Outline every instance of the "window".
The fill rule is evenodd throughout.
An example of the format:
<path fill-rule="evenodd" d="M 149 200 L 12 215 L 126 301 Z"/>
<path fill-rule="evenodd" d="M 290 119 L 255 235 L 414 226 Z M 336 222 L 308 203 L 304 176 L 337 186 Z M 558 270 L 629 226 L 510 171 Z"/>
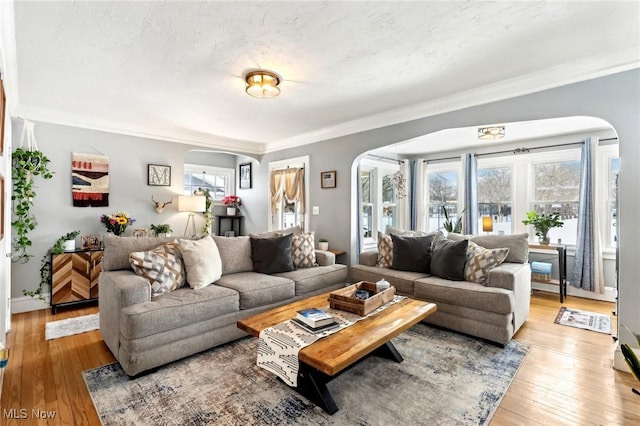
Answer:
<path fill-rule="evenodd" d="M 184 195 L 191 195 L 199 188 L 208 189 L 214 201 L 220 201 L 226 196 L 231 194 L 234 187 L 234 169 L 230 169 L 207 166 L 191 164 L 185 164 L 184 169 Z"/>
<path fill-rule="evenodd" d="M 397 227 L 399 219 L 397 200 L 397 192 L 394 183 L 394 175 L 400 171 L 398 170 L 393 171 L 381 169 L 382 177 L 382 229 L 386 229 L 387 226 Z"/>
<path fill-rule="evenodd" d="M 609 158 L 609 166 L 608 179 L 609 183 L 608 188 L 608 204 L 607 226 L 608 234 L 607 239 L 609 247 L 615 247 L 617 242 L 617 190 L 619 167 L 619 158 Z"/>
<path fill-rule="evenodd" d="M 459 185 L 459 172 L 452 170 L 445 170 L 439 171 L 434 167 L 436 170 L 427 173 L 427 213 L 428 217 L 427 224 L 429 231 L 435 231 L 443 228 L 444 217 L 442 207 L 445 206 L 450 220 L 456 222 L 458 215 Z"/>
<path fill-rule="evenodd" d="M 279 204 L 277 210 L 273 211 L 269 208 L 270 216 L 269 230 L 288 228 L 299 225 L 304 231 L 308 222 L 308 211 L 309 195 L 308 181 L 307 177 L 309 172 L 309 156 L 304 156 L 285 160 L 270 162 L 269 167 L 268 199 L 271 200 L 271 186 L 277 182 L 279 186 Z M 293 182 L 302 182 L 301 187 Z M 286 198 L 288 193 L 291 197 L 291 199 Z"/>
<path fill-rule="evenodd" d="M 482 216 L 491 216 L 493 223 L 493 233 L 499 233 L 510 234 L 512 230 L 513 183 L 512 174 L 512 169 L 509 167 L 497 167 L 493 168 L 478 169 L 478 229 L 482 231 Z"/>
<path fill-rule="evenodd" d="M 371 192 L 372 174 L 373 174 L 372 170 L 368 169 L 366 170 L 361 170 L 360 174 L 361 216 L 362 238 L 367 239 L 372 238 L 373 222 L 373 206 Z"/>
<path fill-rule="evenodd" d="M 531 208 L 541 214 L 559 213 L 564 225 L 560 228 L 552 228 L 549 232 L 549 237 L 552 242 L 560 241 L 570 244 L 576 244 L 577 230 L 580 182 L 580 161 L 565 161 L 563 162 L 556 162 L 538 163 L 533 165 L 533 196 Z"/>

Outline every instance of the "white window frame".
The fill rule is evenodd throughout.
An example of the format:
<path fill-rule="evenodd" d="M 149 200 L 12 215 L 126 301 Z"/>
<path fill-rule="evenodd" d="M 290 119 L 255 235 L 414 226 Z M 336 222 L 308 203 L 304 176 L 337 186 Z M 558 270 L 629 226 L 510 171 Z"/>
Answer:
<path fill-rule="evenodd" d="M 603 254 L 615 255 L 616 246 L 609 243 L 614 239 L 610 232 L 611 228 L 611 224 L 609 214 L 609 209 L 612 201 L 610 192 L 609 179 L 612 173 L 611 166 L 611 160 L 615 159 L 619 159 L 619 148 L 618 144 L 609 144 L 611 145 L 598 146 L 596 152 L 597 160 L 595 166 L 595 175 L 601 177 L 606 177 L 606 185 L 602 184 L 596 185 L 596 195 L 601 202 L 596 201 L 597 208 L 599 209 L 598 213 L 601 220 L 600 232 L 601 241 L 603 242 L 602 249 Z"/>
<path fill-rule="evenodd" d="M 191 173 L 200 173 L 205 172 L 207 176 L 224 176 L 226 179 L 225 196 L 231 195 L 234 193 L 235 185 L 235 170 L 232 168 L 227 168 L 212 166 L 187 163 L 184 166 L 184 174 Z M 213 198 L 213 203 L 221 205 L 223 198 Z M 184 192 L 185 184 L 183 180 L 183 186 L 182 191 Z M 187 196 L 192 194 L 183 194 Z"/>
<path fill-rule="evenodd" d="M 284 200 L 277 214 L 274 215 L 271 209 L 270 181 L 271 173 L 274 170 L 284 169 L 294 167 L 303 168 L 305 173 L 304 177 L 305 189 L 305 207 L 303 230 L 306 232 L 309 225 L 310 195 L 309 187 L 310 165 L 310 156 L 303 156 L 271 162 L 268 163 L 267 203 L 268 215 L 269 219 L 268 224 L 268 230 L 271 231 L 283 228 L 283 216 Z"/>
<path fill-rule="evenodd" d="M 477 167 L 478 171 L 486 169 L 508 168 L 511 172 L 511 203 L 512 219 L 510 232 L 514 234 L 514 225 L 517 219 L 515 206 L 516 202 L 515 198 L 516 198 L 516 168 L 512 157 L 489 157 L 487 158 L 479 158 L 477 161 Z M 483 228 L 480 226 L 479 231 Z"/>
<path fill-rule="evenodd" d="M 430 204 L 429 175 L 433 173 L 440 173 L 453 172 L 457 173 L 458 179 L 457 211 L 460 212 L 463 207 L 464 190 L 463 185 L 463 170 L 461 159 L 452 161 L 431 163 L 428 161 L 423 178 L 424 182 L 424 203 L 422 215 L 426 230 L 430 232 L 439 230 L 437 229 L 429 229 L 429 206 Z"/>

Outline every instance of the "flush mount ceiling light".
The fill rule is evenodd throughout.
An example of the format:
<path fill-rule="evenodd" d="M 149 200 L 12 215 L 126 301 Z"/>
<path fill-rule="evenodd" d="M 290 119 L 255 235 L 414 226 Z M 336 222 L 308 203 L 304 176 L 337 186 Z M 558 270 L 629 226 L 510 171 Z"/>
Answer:
<path fill-rule="evenodd" d="M 250 71 L 245 77 L 246 85 L 246 93 L 253 97 L 266 99 L 276 97 L 280 92 L 279 86 L 281 79 L 276 73 L 266 70 Z"/>
<path fill-rule="evenodd" d="M 492 127 L 484 127 L 478 128 L 478 138 L 482 140 L 493 140 L 503 138 L 505 135 L 505 126 L 494 126 Z"/>

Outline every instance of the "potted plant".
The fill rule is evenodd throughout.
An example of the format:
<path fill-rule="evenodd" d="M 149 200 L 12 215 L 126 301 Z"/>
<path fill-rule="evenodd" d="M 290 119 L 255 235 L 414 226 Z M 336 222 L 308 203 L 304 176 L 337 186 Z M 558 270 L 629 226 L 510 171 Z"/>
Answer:
<path fill-rule="evenodd" d="M 448 232 L 458 233 L 462 233 L 462 225 L 463 215 L 466 210 L 466 206 L 461 212 L 456 221 L 454 223 L 449 217 L 447 207 L 446 205 L 443 205 L 442 208 L 445 219 L 443 223 L 443 228 Z"/>
<path fill-rule="evenodd" d="M 110 215 L 103 214 L 100 219 L 100 221 L 105 227 L 107 231 L 112 233 L 118 236 L 124 233 L 127 226 L 136 221 L 130 217 L 129 213 L 121 211 L 117 211 Z"/>
<path fill-rule="evenodd" d="M 30 256 L 27 252 L 27 248 L 32 247 L 32 241 L 28 238 L 28 233 L 36 228 L 37 222 L 35 217 L 31 212 L 33 205 L 33 200 L 36 195 L 33 177 L 40 176 L 44 179 L 52 179 L 53 173 L 48 170 L 47 166 L 50 161 L 43 153 L 37 150 L 29 150 L 21 148 L 17 148 L 12 154 L 12 170 L 13 192 L 11 198 L 13 202 L 13 211 L 15 219 L 12 221 L 11 225 L 15 232 L 14 247 L 16 254 L 14 258 L 27 262 Z"/>
<path fill-rule="evenodd" d="M 319 249 L 325 251 L 329 249 L 329 243 L 327 239 L 319 239 L 318 245 Z"/>
<path fill-rule="evenodd" d="M 230 216 L 234 216 L 237 214 L 239 206 L 243 205 L 242 204 L 239 196 L 233 195 L 228 195 L 230 196 L 226 196 L 223 200 L 223 204 L 228 207 L 227 208 L 227 215 Z"/>
<path fill-rule="evenodd" d="M 534 228 L 536 236 L 538 236 L 539 243 L 543 245 L 548 245 L 550 241 L 548 235 L 549 230 L 556 227 L 562 227 L 564 223 L 560 219 L 560 213 L 540 214 L 535 211 L 527 211 L 527 218 L 521 222 L 526 225 L 532 225 Z"/>
<path fill-rule="evenodd" d="M 173 231 L 172 230 L 169 224 L 160 224 L 156 225 L 151 223 L 150 228 L 154 237 L 165 236 L 165 237 L 169 237 Z"/>

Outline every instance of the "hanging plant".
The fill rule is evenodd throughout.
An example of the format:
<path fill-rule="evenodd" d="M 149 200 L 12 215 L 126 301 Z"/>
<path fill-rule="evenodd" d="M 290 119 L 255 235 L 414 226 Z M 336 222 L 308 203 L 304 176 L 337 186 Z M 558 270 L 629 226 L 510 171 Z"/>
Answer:
<path fill-rule="evenodd" d="M 46 252 L 41 261 L 40 272 L 40 283 L 38 288 L 34 291 L 29 291 L 23 288 L 23 295 L 33 297 L 37 297 L 41 300 L 44 300 L 43 291 L 43 287 L 49 284 L 50 273 L 51 269 L 50 258 L 50 253 L 59 254 L 64 253 L 64 242 L 68 240 L 75 239 L 76 236 L 80 235 L 80 231 L 72 231 L 59 238 L 50 249 Z"/>
<path fill-rule="evenodd" d="M 40 176 L 45 179 L 52 179 L 53 173 L 48 170 L 47 166 L 50 161 L 43 153 L 37 150 L 26 150 L 22 148 L 17 148 L 12 154 L 12 171 L 13 191 L 12 198 L 14 219 L 11 224 L 15 232 L 13 260 L 21 260 L 24 264 L 28 261 L 30 256 L 26 250 L 32 246 L 32 242 L 27 235 L 36 228 L 37 224 L 36 218 L 31 211 L 33 204 L 33 200 L 36 195 L 33 177 Z"/>
<path fill-rule="evenodd" d="M 212 227 L 214 221 L 213 208 L 212 198 L 209 189 L 205 189 L 200 186 L 195 192 L 194 190 L 194 195 L 204 195 L 206 203 L 205 211 L 203 215 L 204 219 L 204 224 L 202 230 L 203 234 L 210 235 Z"/>

